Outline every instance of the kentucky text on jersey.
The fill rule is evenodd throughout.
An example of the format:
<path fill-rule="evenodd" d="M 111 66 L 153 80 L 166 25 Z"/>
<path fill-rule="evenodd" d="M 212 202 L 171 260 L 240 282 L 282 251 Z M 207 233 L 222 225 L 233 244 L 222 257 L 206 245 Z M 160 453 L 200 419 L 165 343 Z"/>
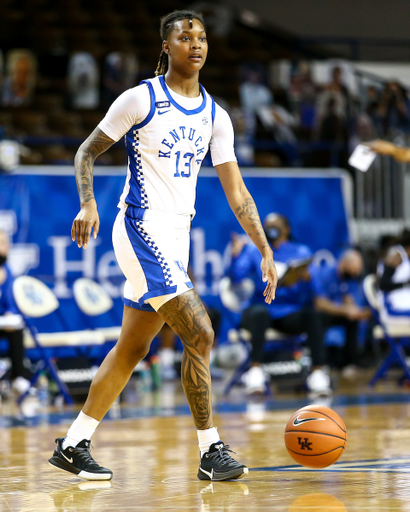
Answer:
<path fill-rule="evenodd" d="M 179 141 L 187 138 L 188 140 L 193 141 L 196 136 L 196 139 L 194 143 L 197 148 L 195 158 L 196 156 L 196 163 L 200 165 L 205 155 L 205 147 L 201 144 L 203 140 L 202 134 L 198 136 L 197 130 L 193 128 L 188 128 L 184 125 L 174 129 L 169 132 L 170 136 L 170 141 L 165 138 L 162 140 L 162 144 L 171 150 Z M 158 157 L 171 158 L 171 151 L 163 150 L 165 151 L 159 150 Z"/>

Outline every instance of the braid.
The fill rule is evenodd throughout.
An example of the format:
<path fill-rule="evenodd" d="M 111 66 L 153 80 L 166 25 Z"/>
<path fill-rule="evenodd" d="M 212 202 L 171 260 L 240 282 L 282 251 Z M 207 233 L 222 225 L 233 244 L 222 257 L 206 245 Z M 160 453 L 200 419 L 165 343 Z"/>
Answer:
<path fill-rule="evenodd" d="M 168 69 L 168 57 L 166 53 L 162 50 L 161 51 L 157 67 L 155 72 L 155 76 L 164 75 L 165 75 Z"/>
<path fill-rule="evenodd" d="M 205 22 L 202 14 L 194 11 L 186 10 L 176 10 L 161 18 L 160 30 L 160 34 L 162 41 L 166 40 L 169 34 L 172 30 L 174 28 L 174 24 L 178 21 L 189 19 L 192 28 L 192 19 L 196 19 L 201 22 L 201 23 L 206 31 Z M 162 49 L 161 51 L 159 59 L 155 73 L 155 76 L 163 75 L 167 73 L 168 67 L 168 56 Z"/>

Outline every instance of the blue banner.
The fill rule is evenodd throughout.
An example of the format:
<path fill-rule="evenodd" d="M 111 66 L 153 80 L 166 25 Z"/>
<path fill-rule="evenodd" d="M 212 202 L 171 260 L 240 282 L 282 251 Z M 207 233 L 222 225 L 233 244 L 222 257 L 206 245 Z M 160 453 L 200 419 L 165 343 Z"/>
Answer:
<path fill-rule="evenodd" d="M 72 222 L 79 209 L 78 195 L 72 168 L 59 167 L 43 168 L 23 168 L 17 173 L 0 176 L 0 228 L 8 232 L 13 243 L 9 261 L 15 275 L 27 273 L 43 280 L 55 293 L 60 301 L 63 314 L 73 330 L 84 328 L 84 321 L 72 297 L 72 284 L 78 277 L 89 277 L 101 283 L 115 300 L 115 306 L 120 316 L 122 308 L 121 298 L 124 279 L 115 260 L 111 239 L 111 230 L 117 211 L 116 206 L 125 181 L 124 169 L 96 169 L 94 184 L 101 224 L 98 239 L 90 243 L 86 250 L 79 249 L 71 240 L 70 232 Z M 350 188 L 349 176 L 344 171 L 267 171 L 255 169 L 243 172 L 245 182 L 257 205 L 262 219 L 272 210 L 285 215 L 290 219 L 293 237 L 299 242 L 310 246 L 313 251 L 326 250 L 323 254 L 336 255 L 349 244 L 348 218 L 346 205 L 351 199 L 346 191 Z M 216 174 L 213 170 L 202 170 L 198 182 L 196 207 L 197 214 L 193 222 L 191 234 L 191 266 L 197 290 L 209 304 L 219 306 L 218 285 L 229 258 L 229 243 L 232 232 L 243 232 L 229 207 Z M 47 320 L 42 327 L 48 331 L 62 330 L 57 320 Z M 110 319 L 99 319 L 100 325 L 108 324 Z"/>

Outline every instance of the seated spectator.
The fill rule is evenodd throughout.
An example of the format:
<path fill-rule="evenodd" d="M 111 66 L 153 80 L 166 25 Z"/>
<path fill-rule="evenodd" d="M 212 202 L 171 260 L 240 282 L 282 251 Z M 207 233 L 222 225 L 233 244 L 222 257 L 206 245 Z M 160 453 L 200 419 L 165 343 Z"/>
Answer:
<path fill-rule="evenodd" d="M 330 379 L 324 368 L 325 360 L 325 348 L 323 344 L 323 331 L 321 315 L 308 305 L 310 295 L 309 276 L 306 272 L 300 276 L 300 281 L 290 286 L 281 286 L 277 289 L 275 300 L 268 306 L 264 301 L 263 293 L 265 285 L 262 281 L 262 273 L 260 267 L 260 256 L 254 244 L 247 244 L 241 237 L 233 236 L 232 261 L 228 274 L 234 284 L 247 277 L 253 278 L 255 285 L 255 291 L 250 307 L 244 311 L 242 318 L 242 326 L 250 331 L 252 347 L 251 355 L 252 365 L 249 371 L 243 377 L 247 393 L 264 392 L 266 377 L 261 367 L 264 355 L 263 350 L 266 330 L 271 327 L 287 334 L 307 333 L 307 344 L 311 352 L 313 371 L 308 377 L 306 384 L 310 393 L 327 395 L 331 393 Z M 271 212 L 264 221 L 264 228 L 269 242 L 274 252 L 275 261 L 286 263 L 295 260 L 303 260 L 311 257 L 311 251 L 307 246 L 291 241 L 291 230 L 287 217 Z"/>
<path fill-rule="evenodd" d="M 251 112 L 255 114 L 260 107 L 269 106 L 273 104 L 273 95 L 270 89 L 262 83 L 261 75 L 256 70 L 252 70 L 247 73 L 246 81 L 241 84 L 239 89 L 242 108 L 247 112 Z"/>
<path fill-rule="evenodd" d="M 376 134 L 374 125 L 372 120 L 370 116 L 366 113 L 362 113 L 357 116 L 355 122 L 354 131 L 351 135 L 349 141 L 349 148 L 351 153 L 359 143 L 361 144 L 372 141 L 375 139 Z"/>
<path fill-rule="evenodd" d="M 36 78 L 36 66 L 35 59 L 32 53 L 26 50 L 14 50 L 9 53 L 8 57 L 7 74 L 4 80 L 2 91 L 2 105 L 6 107 L 20 107 L 30 105 L 34 90 Z"/>
<path fill-rule="evenodd" d="M 272 92 L 266 85 L 262 83 L 262 74 L 255 70 L 250 70 L 246 72 L 246 79 L 239 87 L 239 92 L 241 107 L 244 111 L 246 123 L 246 132 L 252 135 L 255 134 L 257 127 L 257 118 L 260 114 L 262 112 L 272 105 L 274 100 Z"/>
<path fill-rule="evenodd" d="M 374 123 L 376 122 L 378 109 L 379 105 L 379 93 L 375 86 L 368 86 L 366 90 L 366 96 L 364 102 L 365 113 L 369 116 Z"/>
<path fill-rule="evenodd" d="M 390 248 L 383 262 L 378 269 L 380 289 L 383 297 L 383 306 L 381 312 L 382 321 L 392 324 L 392 323 L 410 326 L 410 230 L 404 230 L 398 241 L 397 245 Z"/>
<path fill-rule="evenodd" d="M 311 75 L 311 71 L 308 63 L 302 61 L 298 66 L 297 71 L 292 75 L 291 80 L 289 95 L 294 105 L 300 120 L 299 132 L 302 138 L 309 140 L 314 127 L 314 123 L 316 115 L 316 104 L 317 86 L 314 82 Z"/>
<path fill-rule="evenodd" d="M 331 81 L 327 84 L 326 89 L 328 91 L 333 91 L 339 93 L 346 98 L 347 102 L 349 98 L 349 92 L 347 88 L 343 82 L 343 71 L 340 66 L 336 66 L 332 69 L 332 73 Z"/>
<path fill-rule="evenodd" d="M 325 148 L 318 151 L 316 155 L 315 165 L 319 167 L 328 167 L 341 165 L 338 152 L 335 152 L 335 144 L 342 144 L 347 142 L 347 123 L 346 118 L 342 113 L 342 107 L 336 105 L 342 97 L 339 93 L 325 93 L 327 100 L 325 107 L 317 121 L 317 138 L 321 143 L 326 143 Z"/>
<path fill-rule="evenodd" d="M 94 109 L 98 107 L 99 103 L 99 84 L 100 78 L 98 66 L 95 58 L 89 52 L 76 52 L 70 58 L 68 70 L 68 84 L 71 102 L 72 107 L 77 109 Z"/>
<path fill-rule="evenodd" d="M 138 69 L 138 62 L 134 53 L 112 52 L 107 55 L 105 62 L 104 79 L 104 105 L 108 108 L 121 93 L 130 88 L 136 86 L 136 77 Z"/>
<path fill-rule="evenodd" d="M 245 112 L 239 108 L 233 108 L 230 113 L 234 128 L 235 140 L 235 151 L 238 161 L 238 165 L 243 166 L 249 166 L 254 165 L 254 149 L 252 133 L 249 127 L 251 123 L 247 122 Z"/>
<path fill-rule="evenodd" d="M 378 127 L 378 132 L 387 135 L 393 135 L 399 130 L 408 131 L 410 126 L 410 106 L 407 98 L 405 89 L 396 81 L 393 81 L 386 84 L 384 91 L 381 97 L 377 113 Z"/>
<path fill-rule="evenodd" d="M 329 109 L 329 100 L 333 99 L 332 108 L 339 119 L 340 118 L 347 119 L 348 115 L 350 96 L 347 87 L 344 85 L 342 77 L 343 77 L 342 70 L 339 66 L 332 69 L 332 80 L 324 88 L 317 98 L 317 116 L 316 125 L 318 126 Z"/>
<path fill-rule="evenodd" d="M 357 365 L 358 361 L 357 346 L 358 322 L 371 318 L 371 312 L 369 308 L 361 306 L 361 276 L 364 268 L 363 259 L 359 251 L 350 249 L 343 253 L 335 265 L 312 265 L 310 269 L 315 309 L 321 313 L 325 330 L 332 326 L 345 326 L 345 341 L 339 363 L 339 367 L 353 370 L 352 365 Z"/>
<path fill-rule="evenodd" d="M 338 142 L 344 142 L 346 139 L 346 126 L 345 119 L 337 113 L 336 106 L 336 101 L 334 97 L 329 97 L 323 116 L 320 122 L 319 131 L 319 140 L 321 141 L 333 143 Z"/>
<path fill-rule="evenodd" d="M 13 278 L 10 269 L 6 264 L 9 248 L 9 242 L 7 234 L 3 231 L 0 231 L 0 339 L 7 339 L 9 343 L 9 353 L 11 361 L 11 371 L 12 389 L 19 394 L 23 394 L 31 386 L 29 381 L 30 373 L 24 365 L 24 356 L 23 333 L 22 320 L 14 300 L 12 288 L 13 284 Z"/>

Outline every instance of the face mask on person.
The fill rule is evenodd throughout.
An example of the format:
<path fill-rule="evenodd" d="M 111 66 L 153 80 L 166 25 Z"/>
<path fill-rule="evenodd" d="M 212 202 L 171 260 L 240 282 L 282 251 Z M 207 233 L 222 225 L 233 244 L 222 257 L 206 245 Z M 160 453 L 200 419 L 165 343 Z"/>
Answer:
<path fill-rule="evenodd" d="M 3 255 L 0 254 L 0 267 L 1 267 L 5 264 L 7 260 L 7 256 Z"/>
<path fill-rule="evenodd" d="M 343 271 L 341 275 L 343 280 L 355 280 L 359 279 L 360 276 L 356 274 L 348 272 L 345 271 L 344 273 Z"/>
<path fill-rule="evenodd" d="M 282 233 L 280 229 L 276 227 L 265 228 L 265 234 L 269 242 L 272 244 L 280 237 Z"/>

